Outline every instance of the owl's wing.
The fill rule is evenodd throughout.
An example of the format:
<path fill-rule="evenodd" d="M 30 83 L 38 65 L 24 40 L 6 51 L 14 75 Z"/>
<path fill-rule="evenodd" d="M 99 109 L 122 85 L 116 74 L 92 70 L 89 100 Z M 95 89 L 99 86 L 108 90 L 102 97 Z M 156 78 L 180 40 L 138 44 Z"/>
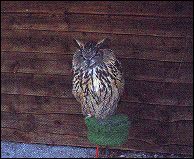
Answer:
<path fill-rule="evenodd" d="M 76 51 L 73 56 L 72 64 L 72 68 L 74 71 L 78 68 L 80 67 L 80 51 Z"/>
<path fill-rule="evenodd" d="M 121 61 L 116 60 L 115 63 L 116 68 L 120 71 L 121 75 L 123 76 L 122 66 L 120 62 Z"/>
<path fill-rule="evenodd" d="M 74 53 L 72 62 L 73 76 L 73 87 L 72 92 L 75 97 L 77 101 L 80 101 L 81 97 L 83 96 L 82 93 L 80 85 L 81 80 L 80 82 L 80 80 L 81 78 L 78 72 L 79 72 L 80 64 L 80 53 L 78 50 Z"/>
<path fill-rule="evenodd" d="M 124 90 L 124 82 L 125 84 L 124 80 L 122 68 L 120 61 L 116 60 L 115 63 L 115 65 L 118 71 L 116 79 L 117 77 L 118 81 L 117 79 L 117 85 L 119 89 L 120 94 L 122 94 Z"/>
<path fill-rule="evenodd" d="M 110 49 L 106 49 L 102 50 L 104 57 L 103 55 L 104 59 L 103 60 L 106 65 L 112 65 L 115 69 L 113 70 L 117 71 L 113 74 L 112 72 L 112 76 L 113 75 L 116 80 L 117 78 L 116 83 L 117 84 L 119 91 L 119 93 L 122 94 L 124 90 L 124 81 L 122 67 L 120 62 L 118 61 L 120 60 L 117 60 L 115 55 L 113 51 Z"/>

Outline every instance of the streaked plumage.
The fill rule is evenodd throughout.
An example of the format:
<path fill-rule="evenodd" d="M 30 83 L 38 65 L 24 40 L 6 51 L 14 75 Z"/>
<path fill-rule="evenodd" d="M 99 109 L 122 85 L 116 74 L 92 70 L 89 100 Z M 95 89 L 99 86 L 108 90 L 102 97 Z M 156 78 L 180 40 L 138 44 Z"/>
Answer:
<path fill-rule="evenodd" d="M 79 49 L 75 53 L 73 57 L 73 91 L 72 89 L 73 94 L 77 100 L 77 101 L 81 103 L 82 111 L 83 115 L 87 116 L 89 114 L 94 115 L 98 119 L 104 119 L 114 114 L 116 110 L 118 102 L 123 91 L 124 84 L 124 80 L 122 75 L 120 63 L 116 58 L 112 50 L 108 49 L 102 49 L 103 45 L 107 39 L 104 39 L 98 43 L 94 42 L 87 42 L 84 46 L 80 41 L 76 40 L 75 41 Z"/>

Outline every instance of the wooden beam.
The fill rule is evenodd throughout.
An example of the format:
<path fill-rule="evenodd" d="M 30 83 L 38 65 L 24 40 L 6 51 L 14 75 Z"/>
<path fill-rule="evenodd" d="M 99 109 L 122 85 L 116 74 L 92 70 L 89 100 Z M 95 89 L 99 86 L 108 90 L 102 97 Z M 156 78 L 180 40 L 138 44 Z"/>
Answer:
<path fill-rule="evenodd" d="M 65 98 L 73 98 L 73 96 L 70 92 L 72 91 L 72 77 L 67 76 L 39 75 L 18 73 L 14 74 L 6 73 L 2 73 L 1 82 L 2 80 L 2 93 L 17 94 L 35 95 L 42 96 L 49 96 Z M 122 100 L 137 102 L 150 103 L 169 105 L 174 105 L 178 104 L 191 105 L 192 101 L 192 83 L 165 83 L 158 84 L 158 82 L 149 81 L 133 80 L 127 80 L 125 86 L 125 90 L 123 95 Z"/>
<path fill-rule="evenodd" d="M 108 36 L 111 40 L 109 46 L 115 53 L 117 57 L 124 58 L 131 58 L 151 60 L 167 61 L 180 62 L 193 62 L 192 51 L 193 42 L 192 38 L 177 38 L 155 37 L 146 36 L 128 35 L 119 35 L 107 34 L 93 33 L 71 32 L 61 32 L 63 33 L 46 31 L 30 30 L 4 30 L 3 28 L 1 38 L 2 36 L 2 51 L 8 54 L 13 52 L 13 55 L 20 52 L 23 53 L 22 58 L 24 58 L 26 52 L 28 57 L 29 53 L 35 53 L 35 57 L 46 57 L 48 54 L 56 59 L 56 57 L 64 57 L 64 54 L 73 55 L 76 50 L 72 39 L 75 38 L 79 39 L 85 42 L 91 40 L 98 41 Z"/>
<path fill-rule="evenodd" d="M 1 24 L 1 28 L 6 29 L 13 29 L 42 30 L 59 31 L 63 32 L 72 31 L 89 32 L 94 33 L 98 32 L 99 33 L 112 33 L 117 34 L 140 35 L 160 36 L 164 37 L 185 37 L 185 35 L 191 35 L 192 31 L 192 18 L 162 18 L 148 17 L 126 16 L 104 15 L 85 15 L 65 13 L 66 14 L 55 14 L 57 15 L 40 13 L 35 14 L 31 13 L 2 13 L 1 17 L 2 19 Z"/>
<path fill-rule="evenodd" d="M 178 1 L 163 1 L 158 2 L 152 1 L 139 1 L 141 2 L 133 1 L 128 2 L 126 1 L 121 2 L 119 1 L 115 1 L 113 2 L 109 1 L 99 2 L 101 1 L 95 2 L 88 2 L 90 1 L 82 2 L 77 2 L 79 1 L 73 2 L 65 2 L 67 1 L 60 2 L 54 3 L 56 2 L 48 1 L 31 2 L 27 2 L 11 1 L 13 2 L 6 1 L 2 1 L 1 3 L 2 5 L 1 12 L 6 13 L 6 12 L 19 13 L 61 13 L 66 12 L 80 14 L 98 14 L 121 15 L 125 15 L 129 16 L 131 15 L 138 16 L 142 16 L 165 17 L 193 17 L 193 15 L 192 2 L 186 1 L 182 2 Z"/>
<path fill-rule="evenodd" d="M 31 95 L 9 94 L 1 94 L 2 98 L 1 111 L 5 112 L 23 114 L 38 114 L 42 115 L 51 114 L 76 114 L 74 115 L 82 114 L 81 109 L 80 103 L 79 103 L 73 98 L 59 98 L 55 97 L 35 96 Z M 167 122 L 171 122 L 183 120 L 192 120 L 192 106 L 180 105 L 164 105 L 150 104 L 140 103 L 134 102 L 120 101 L 118 105 L 118 109 L 117 112 L 120 113 L 126 114 L 128 115 L 130 119 L 146 119 Z"/>

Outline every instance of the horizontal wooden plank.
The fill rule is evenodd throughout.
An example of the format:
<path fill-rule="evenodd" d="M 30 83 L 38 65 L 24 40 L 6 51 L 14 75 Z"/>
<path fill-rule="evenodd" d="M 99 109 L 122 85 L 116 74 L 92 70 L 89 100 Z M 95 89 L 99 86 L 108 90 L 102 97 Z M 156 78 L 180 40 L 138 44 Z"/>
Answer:
<path fill-rule="evenodd" d="M 28 73 L 41 74 L 66 75 L 72 75 L 72 70 L 71 72 L 72 66 L 72 56 L 68 56 L 68 54 L 65 58 L 57 61 L 45 60 L 32 59 L 30 58 L 23 60 L 2 60 L 1 71 L 4 72 L 19 72 Z"/>
<path fill-rule="evenodd" d="M 125 89 L 122 98 L 123 101 L 138 102 L 151 104 L 172 105 L 183 105 L 192 106 L 192 85 L 194 84 L 188 83 L 160 83 L 151 81 L 131 80 L 127 80 L 125 85 Z M 13 74 L 7 73 L 2 73 L 1 79 L 2 83 L 2 93 L 15 94 L 33 95 L 44 96 L 49 96 L 65 98 L 74 98 L 72 94 L 71 95 L 72 89 L 72 77 L 67 76 L 51 75 L 26 74 L 20 73 Z"/>
<path fill-rule="evenodd" d="M 22 131 L 31 132 L 54 133 L 58 134 L 82 136 L 87 136 L 87 131 L 86 126 L 84 122 L 84 118 L 80 115 L 53 114 L 40 115 L 34 114 L 20 114 L 14 113 L 1 112 L 2 118 L 1 117 L 2 123 L 2 127 L 6 127 L 18 129 Z M 132 126 L 130 129 L 130 133 L 129 138 L 133 138 L 140 139 L 147 142 L 152 144 L 165 145 L 171 144 L 188 145 L 192 146 L 192 121 L 181 121 L 169 123 L 157 121 L 150 120 L 143 120 L 137 119 L 139 120 L 133 120 Z M 178 136 L 183 136 L 185 131 L 187 134 L 182 139 Z M 149 124 L 145 124 L 148 122 L 149 121 Z M 160 133 L 163 132 L 163 134 Z"/>
<path fill-rule="evenodd" d="M 192 83 L 193 75 L 193 70 L 192 63 L 178 63 L 158 61 L 139 60 L 137 59 L 127 59 L 117 58 L 120 60 L 122 67 L 124 76 L 126 80 L 129 79 L 150 81 L 157 82 L 182 83 Z"/>
<path fill-rule="evenodd" d="M 154 60 L 168 61 L 189 62 L 193 61 L 192 51 L 193 47 L 193 42 L 192 38 L 173 38 L 159 37 L 147 36 L 125 35 L 104 34 L 96 33 L 68 32 L 51 32 L 47 31 L 17 30 L 2 30 L 2 36 L 1 34 L 2 41 L 1 43 L 2 51 L 8 51 L 19 52 L 32 52 L 36 53 L 37 58 L 47 56 L 43 53 L 55 53 L 58 55 L 52 55 L 54 59 L 58 57 L 62 57 L 66 54 L 73 54 L 76 50 L 73 40 L 73 38 L 79 39 L 85 42 L 91 40 L 98 41 L 106 37 L 109 37 L 111 41 L 108 45 L 115 53 L 118 57 L 143 59 Z"/>
<path fill-rule="evenodd" d="M 192 156 L 193 153 L 192 152 L 193 146 L 185 146 L 187 145 L 183 146 L 177 145 L 173 144 L 175 145 L 167 145 L 162 147 L 163 151 L 168 152 L 172 154 L 172 153 L 175 154 L 179 154 L 180 151 L 180 154 L 184 154 L 187 155 L 188 154 Z"/>
<path fill-rule="evenodd" d="M 5 128 L 1 128 L 2 132 L 1 135 L 1 139 L 4 141 L 24 142 L 27 143 L 38 143 L 54 145 L 67 145 L 74 146 L 91 147 L 95 147 L 95 145 L 91 144 L 86 137 L 81 137 L 69 135 L 63 135 L 47 133 L 35 132 L 31 132 L 27 133 L 17 129 Z M 117 149 L 132 150 L 138 151 L 153 152 L 170 153 L 179 154 L 192 155 L 192 146 L 182 145 L 167 145 L 161 146 L 151 145 L 143 141 L 139 140 L 129 139 L 127 143 L 124 146 L 116 147 Z"/>
<path fill-rule="evenodd" d="M 16 113 L 26 113 L 45 114 L 49 114 L 53 113 L 53 114 L 57 113 L 68 114 L 81 114 L 81 108 L 79 103 L 73 98 L 61 98 L 45 96 L 22 95 L 14 94 L 1 94 L 2 98 L 1 109 L 1 111 Z"/>
<path fill-rule="evenodd" d="M 79 103 L 74 99 L 73 98 L 68 99 L 52 97 L 37 96 L 12 94 L 1 94 L 1 111 L 13 113 L 44 114 L 82 114 L 81 111 L 81 107 Z M 120 113 L 126 114 L 128 115 L 130 119 L 146 119 L 162 121 L 167 122 L 171 122 L 183 120 L 193 120 L 192 117 L 192 106 L 182 106 L 178 105 L 172 106 L 165 105 L 147 104 L 142 103 L 130 102 L 121 101 L 118 105 L 118 108 L 117 112 Z"/>
<path fill-rule="evenodd" d="M 147 142 L 148 143 L 154 143 L 154 144 L 159 146 L 160 145 L 177 144 L 180 145 L 188 145 L 192 146 L 192 135 L 193 137 L 192 128 L 192 122 L 194 121 L 181 121 L 169 123 L 167 123 L 156 121 L 158 122 L 151 120 L 142 120 L 138 119 L 133 121 L 132 126 L 129 130 L 129 139 L 130 137 L 133 138 L 140 139 Z"/>
<path fill-rule="evenodd" d="M 181 84 L 181 85 L 173 83 L 165 83 L 161 84 L 152 82 L 144 81 L 131 81 L 125 86 L 125 90 L 123 99 L 126 100 L 140 101 L 144 103 L 148 103 L 150 104 L 155 103 L 167 105 L 174 105 L 178 104 L 185 105 L 185 104 L 192 105 L 192 98 L 193 100 L 192 93 L 193 89 L 192 86 L 193 84 L 190 85 L 186 84 Z"/>
<path fill-rule="evenodd" d="M 121 63 L 124 76 L 127 79 L 142 80 L 160 82 L 184 83 L 193 83 L 193 67 L 192 63 L 175 63 L 171 62 L 169 63 L 156 61 L 152 61 L 133 59 L 128 59 L 118 58 Z M 17 52 L 15 56 L 9 56 L 9 59 L 1 58 L 1 72 L 18 73 L 24 73 L 56 75 L 65 75 L 72 76 L 72 55 L 66 55 L 57 60 L 51 60 L 47 59 L 51 55 L 48 54 L 46 59 L 42 58 L 37 58 L 36 54 L 30 53 L 27 54 L 28 56 L 21 57 L 20 53 L 17 57 Z M 3 52 L 3 57 L 7 56 Z M 53 58 L 52 54 L 50 58 Z"/>
<path fill-rule="evenodd" d="M 19 129 L 26 132 L 34 132 L 32 131 L 46 133 L 50 132 L 51 133 L 55 133 L 67 135 L 83 136 L 87 136 L 86 127 L 83 116 L 81 115 L 77 116 L 79 115 L 54 114 L 34 115 L 36 114 L 21 114 L 13 113 L 1 112 L 2 127 L 7 127 Z"/>
<path fill-rule="evenodd" d="M 87 138 L 85 137 L 71 135 L 67 135 L 61 134 L 63 135 L 52 133 L 32 132 L 25 132 L 17 129 L 7 128 L 3 128 L 1 127 L 2 132 L 1 135 L 1 139 L 4 141 L 10 141 L 28 143 L 38 143 L 56 145 L 67 145 L 76 146 L 95 147 L 95 146 L 88 142 Z"/>
<path fill-rule="evenodd" d="M 51 75 L 41 76 L 43 75 L 23 74 L 10 74 L 10 75 L 2 73 L 2 92 L 7 93 L 15 93 L 31 95 L 45 95 L 49 96 L 51 95 L 56 96 L 69 98 L 74 96 L 69 92 L 72 92 L 72 78 L 70 78 L 67 76 L 60 76 L 54 75 L 56 76 Z"/>
<path fill-rule="evenodd" d="M 186 1 L 182 2 L 178 1 L 162 1 L 158 2 L 150 1 L 139 1 L 141 2 L 133 1 L 129 2 L 125 1 L 120 2 L 120 1 L 113 2 L 109 1 L 99 2 L 101 1 L 95 2 L 90 1 L 82 2 L 76 1 L 69 2 L 65 1 L 57 2 L 47 1 L 27 2 L 15 1 L 11 2 L 7 1 L 2 1 L 1 4 L 1 12 L 18 12 L 49 13 L 61 13 L 65 12 L 74 13 L 97 14 L 106 14 L 113 15 L 117 14 L 122 15 L 128 15 L 147 16 L 151 16 L 174 17 L 193 17 L 193 11 L 192 2 Z"/>
<path fill-rule="evenodd" d="M 26 133 L 16 129 L 6 128 L 0 128 L 2 129 L 1 138 L 4 141 L 9 141 L 31 143 L 37 143 L 55 145 L 66 145 L 75 146 L 90 147 L 94 147 L 96 146 L 88 142 L 87 138 L 68 135 L 64 135 L 45 133 L 46 134 L 32 132 Z M 156 146 L 149 145 L 149 144 L 143 141 L 139 140 L 129 139 L 129 142 L 124 146 L 126 147 L 120 146 L 121 147 L 109 148 L 112 149 L 116 149 L 114 148 L 125 150 L 143 151 L 148 152 L 155 152 L 179 154 L 188 155 L 192 155 L 192 146 L 182 145 L 168 145 L 160 146 L 160 148 Z"/>
<path fill-rule="evenodd" d="M 38 115 L 30 114 L 16 114 L 1 112 L 2 118 L 1 117 L 2 123 L 2 127 L 6 128 L 18 129 L 27 133 L 32 132 L 38 132 L 45 133 L 70 135 L 81 136 L 87 136 L 87 129 L 84 122 L 84 118 L 81 116 L 57 114 Z M 131 128 L 129 130 L 129 139 L 136 139 L 141 140 L 150 144 L 151 145 L 159 146 L 172 144 L 185 145 L 192 146 L 192 121 L 182 121 L 167 123 L 157 121 L 149 120 L 143 120 L 137 119 L 139 120 L 133 120 Z"/>
<path fill-rule="evenodd" d="M 57 14 L 39 13 L 35 14 L 31 13 L 2 13 L 1 18 L 2 18 L 1 23 L 1 28 L 6 29 L 28 29 L 58 31 L 62 31 L 60 32 L 69 31 L 94 32 L 104 33 L 125 34 L 148 35 L 155 36 L 180 37 L 184 37 L 192 34 L 192 18 L 169 18 L 147 17 L 127 16 L 105 15 L 99 15 L 77 14 L 65 13 L 61 14 Z"/>
<path fill-rule="evenodd" d="M 154 120 L 164 122 L 172 122 L 184 120 L 186 121 L 187 120 L 191 121 L 193 120 L 192 116 L 193 114 L 192 110 L 192 106 L 187 107 L 185 106 L 179 106 L 175 105 L 171 106 L 167 105 L 147 104 L 143 103 L 134 103 L 136 102 L 131 103 L 122 101 L 119 103 L 117 112 L 119 113 L 126 114 L 128 115 L 130 119 L 138 120 L 139 119 Z"/>

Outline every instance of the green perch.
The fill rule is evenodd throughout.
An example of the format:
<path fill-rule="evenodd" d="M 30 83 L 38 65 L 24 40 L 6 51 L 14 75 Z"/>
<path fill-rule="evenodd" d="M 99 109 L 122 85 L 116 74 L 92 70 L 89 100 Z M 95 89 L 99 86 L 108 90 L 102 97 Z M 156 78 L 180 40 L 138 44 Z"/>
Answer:
<path fill-rule="evenodd" d="M 116 115 L 112 116 L 106 120 L 104 124 L 99 124 L 96 119 L 95 117 L 87 117 L 85 118 L 85 122 L 87 126 L 88 131 L 87 136 L 89 141 L 94 144 L 104 146 L 117 146 L 122 144 L 127 141 L 129 132 L 129 128 L 131 125 L 131 121 L 128 120 L 128 116 L 126 115 L 120 114 L 122 115 Z"/>

